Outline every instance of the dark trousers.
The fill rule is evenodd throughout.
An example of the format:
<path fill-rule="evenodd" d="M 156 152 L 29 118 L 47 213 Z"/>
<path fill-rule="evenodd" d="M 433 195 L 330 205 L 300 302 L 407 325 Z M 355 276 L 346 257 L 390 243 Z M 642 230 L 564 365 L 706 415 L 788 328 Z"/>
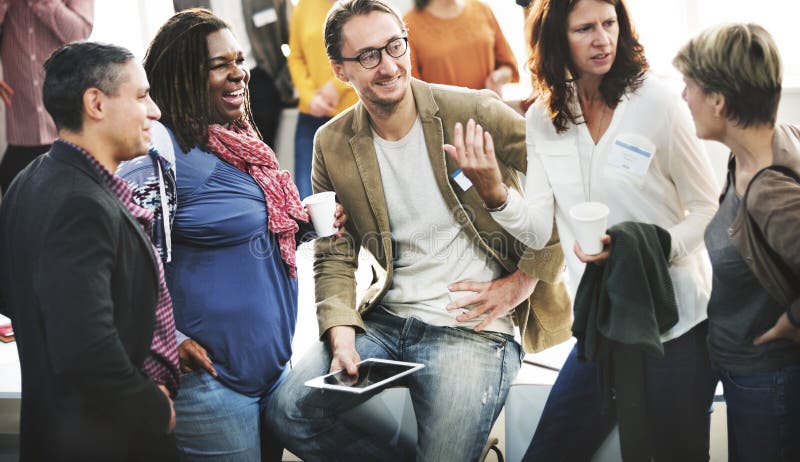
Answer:
<path fill-rule="evenodd" d="M 790 365 L 775 371 L 741 374 L 732 373 L 724 370 L 718 370 L 723 386 L 727 409 L 728 447 L 728 456 L 730 462 L 796 461 L 800 460 L 800 374 L 800 365 Z"/>
<path fill-rule="evenodd" d="M 649 357 L 645 358 L 645 389 L 651 452 L 655 461 L 707 461 L 709 457 L 710 411 L 717 380 L 709 360 L 707 346 L 707 322 L 703 322 L 685 334 L 664 344 L 665 357 L 661 358 Z M 536 431 L 523 461 L 589 461 L 616 424 L 616 417 L 612 409 L 603 413 L 596 363 L 578 361 L 574 347 L 560 372 L 548 398 Z"/>
<path fill-rule="evenodd" d="M 50 149 L 51 145 L 31 146 L 24 146 L 8 145 L 1 163 L 0 164 L 0 189 L 5 194 L 16 175 L 38 156 L 46 152 Z"/>

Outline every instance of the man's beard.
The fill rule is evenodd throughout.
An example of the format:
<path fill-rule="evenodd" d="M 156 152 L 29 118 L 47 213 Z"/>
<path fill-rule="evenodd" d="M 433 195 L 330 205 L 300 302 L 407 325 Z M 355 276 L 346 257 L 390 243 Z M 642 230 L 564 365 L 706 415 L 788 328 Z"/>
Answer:
<path fill-rule="evenodd" d="M 410 90 L 407 80 L 405 83 L 404 91 L 396 97 L 379 97 L 377 91 L 376 93 L 371 86 L 362 99 L 368 101 L 371 105 L 384 114 L 389 115 L 395 112 Z M 406 75 L 403 74 L 398 77 L 402 80 Z"/>

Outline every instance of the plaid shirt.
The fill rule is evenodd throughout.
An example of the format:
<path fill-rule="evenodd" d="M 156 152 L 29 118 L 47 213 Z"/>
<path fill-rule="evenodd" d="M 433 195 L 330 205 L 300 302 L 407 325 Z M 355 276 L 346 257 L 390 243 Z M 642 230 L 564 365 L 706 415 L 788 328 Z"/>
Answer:
<path fill-rule="evenodd" d="M 145 360 L 143 367 L 144 371 L 158 384 L 163 384 L 170 390 L 172 397 L 176 396 L 180 379 L 180 373 L 172 303 L 165 281 L 163 265 L 160 258 L 155 258 L 158 269 L 159 295 L 152 343 L 150 349 L 150 354 Z M 139 206 L 132 200 L 133 194 L 127 182 L 111 173 L 83 148 L 59 139 L 58 141 L 67 144 L 82 153 L 89 162 L 101 176 L 114 194 L 126 207 L 131 214 L 142 226 L 146 235 L 150 236 L 153 224 L 153 212 Z M 158 249 L 150 242 L 154 255 L 159 255 Z"/>

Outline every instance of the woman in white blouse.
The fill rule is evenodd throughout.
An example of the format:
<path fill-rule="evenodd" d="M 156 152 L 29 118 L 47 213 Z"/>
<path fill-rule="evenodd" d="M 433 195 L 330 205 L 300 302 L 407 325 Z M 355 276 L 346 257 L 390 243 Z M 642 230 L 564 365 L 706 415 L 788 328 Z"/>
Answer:
<path fill-rule="evenodd" d="M 471 121 L 464 127 L 456 125 L 457 145 L 445 147 L 475 186 L 496 221 L 529 246 L 547 239 L 554 214 L 567 263 L 567 281 L 574 296 L 586 263 L 600 264 L 609 257 L 608 247 L 598 255 L 585 255 L 575 241 L 574 225 L 567 214 L 573 205 L 587 201 L 604 202 L 609 208 L 608 226 L 627 221 L 655 224 L 669 232 L 672 244 L 669 261 L 680 321 L 661 336 L 666 356 L 646 359 L 645 378 L 651 453 L 658 460 L 708 460 L 709 410 L 716 381 L 708 361 L 706 307 L 710 291 L 710 277 L 703 246 L 703 231 L 716 210 L 717 185 L 703 148 L 695 136 L 691 118 L 676 93 L 647 72 L 648 65 L 622 0 L 536 1 L 529 17 L 531 55 L 528 61 L 539 96 L 527 114 L 528 160 L 525 197 L 501 185 L 491 136 Z M 551 392 L 525 460 L 588 460 L 615 425 L 616 416 L 602 411 L 595 364 L 579 362 L 573 348 Z M 605 235 L 602 242 L 609 245 L 610 237 Z"/>

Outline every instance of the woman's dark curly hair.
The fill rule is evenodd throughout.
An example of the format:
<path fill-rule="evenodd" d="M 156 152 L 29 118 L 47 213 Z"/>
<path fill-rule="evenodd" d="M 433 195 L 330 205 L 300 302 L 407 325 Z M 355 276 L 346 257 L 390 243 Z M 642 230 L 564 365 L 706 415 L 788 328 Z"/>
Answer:
<path fill-rule="evenodd" d="M 179 12 L 170 18 L 160 29 L 150 44 L 144 60 L 144 67 L 151 87 L 150 92 L 152 98 L 160 108 L 162 114 L 161 122 L 172 130 L 181 148 L 184 152 L 197 145 L 205 150 L 208 140 L 208 126 L 213 124 L 213 106 L 209 90 L 207 37 L 215 31 L 231 28 L 226 22 L 206 9 L 194 8 Z M 242 127 L 247 123 L 255 130 L 249 103 L 249 90 L 245 90 L 245 111 L 241 118 L 233 123 Z"/>
<path fill-rule="evenodd" d="M 530 38 L 529 47 L 528 67 L 533 77 L 534 95 L 543 98 L 548 110 L 549 116 L 558 134 L 566 131 L 569 124 L 580 124 L 579 115 L 573 112 L 575 95 L 573 84 L 580 76 L 572 61 L 567 35 L 568 17 L 578 0 L 536 0 L 528 17 L 526 28 Z M 602 79 L 600 86 L 600 92 L 605 103 L 611 108 L 615 108 L 625 93 L 635 91 L 641 86 L 644 76 L 649 66 L 644 54 L 644 50 L 632 25 L 624 0 L 603 0 L 615 7 L 619 29 L 619 35 L 615 60 L 610 70 Z"/>

